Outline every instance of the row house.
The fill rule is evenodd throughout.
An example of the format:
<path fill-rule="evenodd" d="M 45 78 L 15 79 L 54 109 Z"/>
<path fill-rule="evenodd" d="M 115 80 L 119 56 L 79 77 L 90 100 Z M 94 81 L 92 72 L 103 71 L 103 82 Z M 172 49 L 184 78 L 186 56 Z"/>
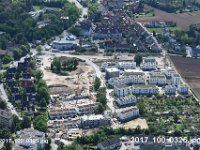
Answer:
<path fill-rule="evenodd" d="M 168 95 L 175 95 L 176 93 L 176 87 L 173 85 L 169 85 L 165 86 L 165 94 Z"/>
<path fill-rule="evenodd" d="M 166 85 L 167 81 L 165 76 L 163 75 L 150 75 L 150 77 L 148 79 L 148 83 L 154 85 L 158 85 L 163 86 L 161 85 Z"/>
<path fill-rule="evenodd" d="M 120 139 L 118 138 L 111 138 L 113 139 L 109 139 L 100 143 L 98 143 L 97 148 L 97 149 L 102 150 L 114 150 L 119 148 L 120 146 L 121 148 L 122 143 Z"/>
<path fill-rule="evenodd" d="M 123 106 L 134 105 L 132 104 L 136 103 L 137 100 L 135 96 L 133 95 L 130 96 L 122 97 L 116 99 L 116 104 L 117 102 L 118 106 Z"/>
<path fill-rule="evenodd" d="M 13 87 L 12 89 L 11 87 L 11 91 L 12 99 L 15 101 L 22 99 L 21 98 L 20 92 L 19 91 L 19 87 Z"/>
<path fill-rule="evenodd" d="M 126 85 L 115 85 L 114 88 L 114 92 L 117 97 L 124 97 L 129 95 L 129 87 Z"/>
<path fill-rule="evenodd" d="M 79 115 L 90 114 L 94 113 L 96 106 L 96 104 L 94 103 L 92 103 L 90 104 L 78 105 L 76 111 L 77 109 L 77 112 Z"/>
<path fill-rule="evenodd" d="M 117 110 L 117 116 L 119 120 L 123 122 L 123 121 L 127 121 L 135 118 L 139 116 L 139 108 L 138 108 L 135 106 L 130 106 L 132 107 L 128 107 L 121 109 Z"/>
<path fill-rule="evenodd" d="M 80 120 L 80 126 L 83 128 L 95 128 L 103 126 L 101 127 L 103 127 L 111 125 L 111 119 L 112 118 L 101 115 L 92 115 L 86 116 L 87 115 L 83 116 L 82 116 Z"/>
<path fill-rule="evenodd" d="M 64 118 L 75 117 L 77 114 L 77 112 L 75 108 L 65 108 L 67 107 L 61 108 L 63 107 L 50 106 L 48 110 L 49 118 L 52 119 L 60 119 Z"/>
<path fill-rule="evenodd" d="M 137 84 L 144 84 L 145 82 L 144 76 L 142 75 L 129 75 L 131 76 L 127 76 L 119 78 L 112 78 L 108 80 L 108 84 L 112 86 L 126 84 L 126 85 Z"/>
<path fill-rule="evenodd" d="M 119 40 L 116 42 L 107 42 L 105 48 L 107 49 L 105 50 L 112 51 L 129 51 L 130 49 L 130 47 L 126 40 L 123 41 Z"/>
<path fill-rule="evenodd" d="M 159 93 L 159 91 L 158 87 L 149 85 L 135 85 L 131 87 L 131 90 L 133 94 L 140 95 L 155 95 Z"/>

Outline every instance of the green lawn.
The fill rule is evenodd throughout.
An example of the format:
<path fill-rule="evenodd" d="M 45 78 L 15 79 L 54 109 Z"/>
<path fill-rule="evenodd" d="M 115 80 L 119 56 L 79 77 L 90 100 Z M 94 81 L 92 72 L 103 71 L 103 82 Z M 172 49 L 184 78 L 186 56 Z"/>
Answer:
<path fill-rule="evenodd" d="M 42 9 L 42 7 L 37 5 L 34 5 L 33 8 L 34 11 L 37 11 Z"/>
<path fill-rule="evenodd" d="M 165 29 L 163 28 L 147 28 L 148 31 L 151 32 L 155 31 L 157 33 L 161 33 L 162 29 Z M 173 31 L 177 30 L 181 30 L 181 28 L 179 27 L 168 27 L 169 30 Z"/>

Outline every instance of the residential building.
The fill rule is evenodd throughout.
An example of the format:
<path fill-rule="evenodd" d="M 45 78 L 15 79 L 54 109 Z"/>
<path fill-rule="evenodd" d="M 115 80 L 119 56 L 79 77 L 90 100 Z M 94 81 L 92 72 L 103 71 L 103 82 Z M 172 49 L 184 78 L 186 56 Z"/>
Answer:
<path fill-rule="evenodd" d="M 80 126 L 83 128 L 94 128 L 103 126 L 107 126 L 111 124 L 111 119 L 112 118 L 101 115 L 92 115 L 86 116 L 87 115 L 81 117 L 81 121 Z"/>
<path fill-rule="evenodd" d="M 0 127 L 3 128 L 11 128 L 13 121 L 13 116 L 12 112 L 8 109 L 0 109 Z"/>
<path fill-rule="evenodd" d="M 140 95 L 154 95 L 159 93 L 159 90 L 156 86 L 152 85 L 135 85 L 131 87 L 131 90 L 133 94 Z"/>
<path fill-rule="evenodd" d="M 112 67 L 114 68 L 106 68 L 105 72 L 106 74 L 105 73 L 105 78 L 108 79 L 112 78 L 119 77 L 120 73 L 120 70 L 116 68 Z"/>
<path fill-rule="evenodd" d="M 123 69 L 121 70 L 128 69 L 135 69 L 136 67 L 136 62 L 118 62 L 116 65 L 118 69 Z"/>
<path fill-rule="evenodd" d="M 166 85 L 166 83 L 167 81 L 165 76 L 163 75 L 150 75 L 150 77 L 148 79 L 148 83 L 152 85 L 158 85 L 163 86 L 161 85 Z"/>
<path fill-rule="evenodd" d="M 123 121 L 127 121 L 135 118 L 139 116 L 139 109 L 135 106 L 130 106 L 132 107 L 128 107 L 121 109 L 117 110 L 117 116 L 119 119 L 119 120 L 123 122 Z"/>
<path fill-rule="evenodd" d="M 175 95 L 176 93 L 176 87 L 173 85 L 169 85 L 165 86 L 165 94 L 168 95 Z"/>
<path fill-rule="evenodd" d="M 44 149 L 44 147 L 47 142 L 45 139 L 45 133 L 31 128 L 26 128 L 28 129 L 22 129 L 24 130 L 17 131 L 15 142 L 14 150 L 25 150 L 23 149 L 30 150 L 39 150 Z"/>
<path fill-rule="evenodd" d="M 83 104 L 77 105 L 77 109 L 76 109 L 78 114 L 81 115 L 90 114 L 94 113 L 96 106 L 96 104 L 94 103 L 90 103 L 92 104 Z"/>
<path fill-rule="evenodd" d="M 178 92 L 182 94 L 188 94 L 189 92 L 189 87 L 187 85 L 183 84 L 179 84 L 178 87 Z"/>
<path fill-rule="evenodd" d="M 118 105 L 119 106 L 123 106 L 134 105 L 132 104 L 136 103 L 137 100 L 135 96 L 131 95 L 132 96 L 121 97 L 116 99 L 116 101 Z"/>
<path fill-rule="evenodd" d="M 106 8 L 111 9 L 122 9 L 123 7 L 123 0 L 103 0 L 103 4 Z"/>
<path fill-rule="evenodd" d="M 120 148 L 122 144 L 120 139 L 118 138 L 113 138 L 111 139 L 110 139 L 100 143 L 98 143 L 97 148 L 100 150 L 114 150 L 118 148 L 119 146 Z"/>
<path fill-rule="evenodd" d="M 124 97 L 129 95 L 129 87 L 126 85 L 115 85 L 114 88 L 114 92 L 117 97 Z"/>
<path fill-rule="evenodd" d="M 125 69 L 124 71 L 124 75 L 127 76 L 134 75 L 138 75 L 143 76 L 145 73 L 141 70 L 129 69 Z"/>
<path fill-rule="evenodd" d="M 176 86 L 178 86 L 181 82 L 181 78 L 179 74 L 173 74 L 172 77 L 172 84 Z"/>
<path fill-rule="evenodd" d="M 192 51 L 192 57 L 196 57 L 194 58 L 199 57 L 200 57 L 200 45 L 196 46 Z"/>
<path fill-rule="evenodd" d="M 142 75 L 129 75 L 131 76 L 127 76 L 119 78 L 112 78 L 108 80 L 108 84 L 112 86 L 126 84 L 126 85 L 139 84 L 144 84 L 145 82 L 144 76 Z"/>
<path fill-rule="evenodd" d="M 156 63 L 156 61 L 155 57 L 143 57 L 143 63 Z"/>
<path fill-rule="evenodd" d="M 63 39 L 64 40 L 54 41 L 53 40 L 52 48 L 63 51 L 66 50 L 71 50 L 75 49 L 78 45 L 77 42 L 71 40 L 67 40 Z"/>
<path fill-rule="evenodd" d="M 53 105 L 49 106 L 48 112 L 50 120 L 51 119 L 60 119 L 64 118 L 75 117 L 77 114 L 77 112 L 75 108 L 67 108 L 61 105 L 55 106 L 51 106 Z"/>
<path fill-rule="evenodd" d="M 174 74 L 176 74 L 176 71 L 172 69 L 166 69 L 163 71 L 167 78 L 167 79 L 171 79 Z"/>
<path fill-rule="evenodd" d="M 92 23 L 89 21 L 82 21 L 81 23 L 80 21 L 80 26 L 81 30 L 80 34 L 85 37 L 90 37 L 92 34 Z"/>
<path fill-rule="evenodd" d="M 103 71 L 105 71 L 106 68 L 111 68 L 116 67 L 116 64 L 114 63 L 108 62 L 104 62 L 103 64 L 102 62 L 101 69 Z"/>
<path fill-rule="evenodd" d="M 19 87 L 13 87 L 11 88 L 12 98 L 14 101 L 22 99 L 21 98 L 21 96 L 19 91 Z"/>
<path fill-rule="evenodd" d="M 140 66 L 142 70 L 156 70 L 157 66 L 157 63 L 147 62 L 143 62 Z"/>

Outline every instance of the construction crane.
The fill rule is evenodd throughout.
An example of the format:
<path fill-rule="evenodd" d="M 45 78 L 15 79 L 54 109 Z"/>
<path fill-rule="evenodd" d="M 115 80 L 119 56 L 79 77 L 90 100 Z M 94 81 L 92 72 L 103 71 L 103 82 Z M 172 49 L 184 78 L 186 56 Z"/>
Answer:
<path fill-rule="evenodd" d="M 77 97 L 78 97 L 80 92 L 79 91 L 79 78 L 80 74 L 78 72 L 76 73 L 77 77 L 77 88 L 75 90 L 75 94 L 76 98 L 77 98 L 75 105 L 76 106 L 77 106 L 78 98 Z"/>
<path fill-rule="evenodd" d="M 93 89 L 93 85 L 89 76 L 89 85 L 90 83 L 89 87 L 89 91 L 90 103 L 89 110 L 89 114 L 91 114 L 91 101 L 93 97 L 92 94 Z"/>

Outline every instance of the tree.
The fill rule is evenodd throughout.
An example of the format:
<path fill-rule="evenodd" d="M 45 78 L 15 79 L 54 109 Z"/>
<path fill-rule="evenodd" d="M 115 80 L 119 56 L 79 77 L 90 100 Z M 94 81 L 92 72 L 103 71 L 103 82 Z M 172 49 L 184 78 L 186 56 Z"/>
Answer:
<path fill-rule="evenodd" d="M 39 54 L 41 54 L 41 53 L 43 50 L 41 46 L 37 46 L 36 49 Z"/>
<path fill-rule="evenodd" d="M 44 87 L 40 87 L 42 88 L 37 89 L 37 97 L 40 102 L 42 99 L 45 99 L 47 104 L 49 104 L 49 100 L 50 98 L 48 90 Z"/>
<path fill-rule="evenodd" d="M 25 116 L 24 116 L 21 124 L 21 128 L 24 128 L 22 129 L 26 128 L 30 128 L 31 126 L 31 121 L 29 117 Z"/>
<path fill-rule="evenodd" d="M 62 65 L 66 70 L 68 63 L 65 59 L 62 64 Z"/>
<path fill-rule="evenodd" d="M 40 70 L 36 70 L 34 74 L 34 75 L 36 79 L 36 81 L 38 81 L 42 79 L 43 77 L 43 72 Z"/>
<path fill-rule="evenodd" d="M 11 62 L 12 60 L 12 59 L 7 53 L 3 58 L 2 60 L 3 64 L 7 64 Z"/>
<path fill-rule="evenodd" d="M 95 111 L 95 114 L 102 114 L 103 113 L 105 109 L 101 103 L 97 106 L 97 107 Z"/>
<path fill-rule="evenodd" d="M 6 102 L 1 100 L 0 103 L 0 109 L 6 109 L 7 107 L 7 103 Z"/>
<path fill-rule="evenodd" d="M 2 40 L 1 43 L 1 48 L 2 50 L 6 50 L 7 46 L 6 42 L 3 38 Z"/>
<path fill-rule="evenodd" d="M 101 84 L 101 82 L 99 78 L 97 77 L 95 78 L 94 87 L 94 88 L 96 92 L 99 88 Z"/>
<path fill-rule="evenodd" d="M 47 106 L 47 105 L 46 101 L 43 97 L 40 102 L 40 106 L 44 108 L 48 107 Z"/>
<path fill-rule="evenodd" d="M 141 54 L 136 54 L 134 58 L 134 62 L 135 61 L 137 66 L 139 66 L 142 62 L 142 58 Z"/>
<path fill-rule="evenodd" d="M 75 69 L 73 70 L 77 69 L 78 64 L 78 60 L 76 59 L 75 58 L 73 63 L 74 65 L 73 69 Z"/>
<path fill-rule="evenodd" d="M 37 116 L 34 120 L 33 124 L 35 129 L 37 129 L 38 130 L 46 133 L 48 128 L 47 123 L 48 119 L 47 114 L 44 114 Z"/>

